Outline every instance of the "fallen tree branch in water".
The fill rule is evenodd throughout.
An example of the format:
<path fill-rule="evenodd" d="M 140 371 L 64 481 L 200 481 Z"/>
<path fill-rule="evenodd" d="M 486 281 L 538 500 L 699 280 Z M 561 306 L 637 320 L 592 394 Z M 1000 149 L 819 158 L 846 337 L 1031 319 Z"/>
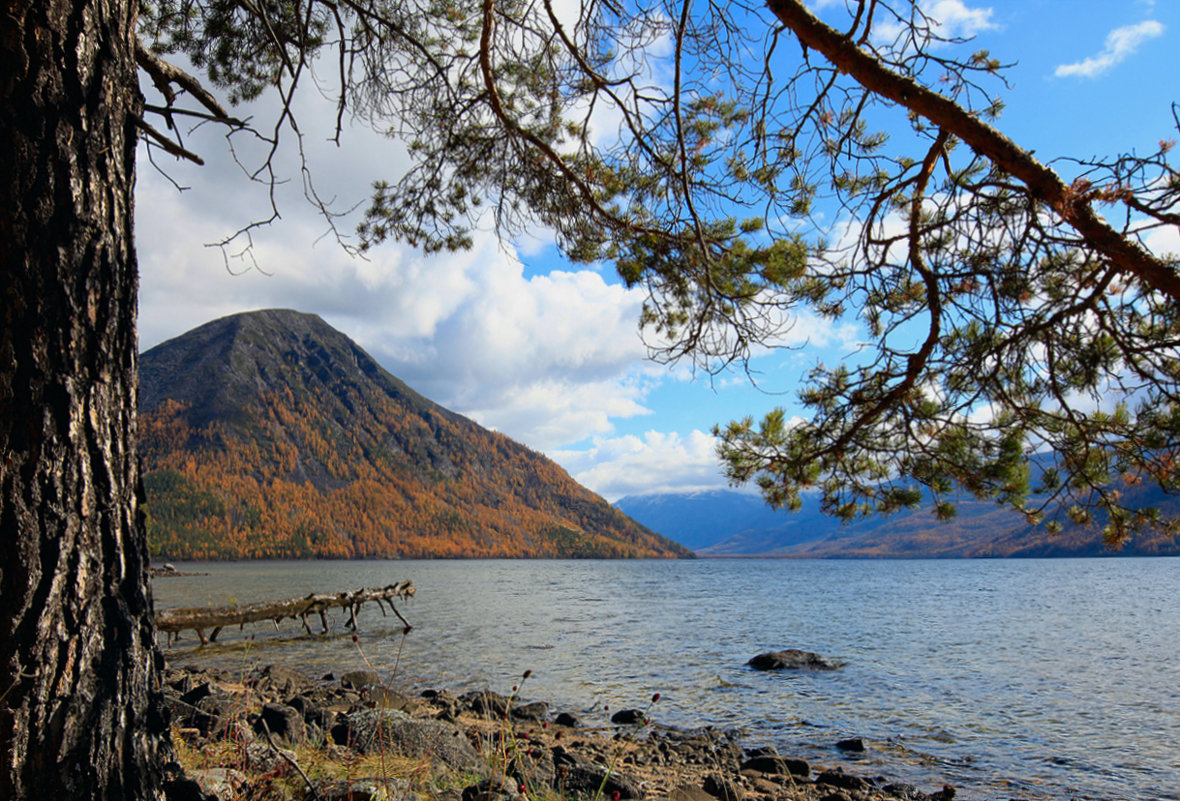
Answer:
<path fill-rule="evenodd" d="M 382 587 L 327 594 L 312 594 L 302 598 L 214 608 L 192 608 L 165 610 L 156 614 L 157 631 L 167 632 L 169 646 L 185 630 L 195 631 L 203 645 L 214 641 L 225 626 L 272 620 L 277 628 L 281 620 L 288 618 L 300 620 L 307 633 L 312 633 L 306 617 L 310 614 L 318 614 L 322 625 L 322 633 L 327 633 L 329 629 L 326 612 L 330 608 L 343 608 L 348 610 L 347 628 L 355 631 L 357 627 L 356 614 L 365 602 L 376 602 L 385 615 L 385 604 L 403 623 L 407 633 L 413 628 L 392 603 L 394 599 L 407 599 L 415 595 L 415 589 L 409 580 Z M 205 630 L 212 630 L 207 638 Z"/>

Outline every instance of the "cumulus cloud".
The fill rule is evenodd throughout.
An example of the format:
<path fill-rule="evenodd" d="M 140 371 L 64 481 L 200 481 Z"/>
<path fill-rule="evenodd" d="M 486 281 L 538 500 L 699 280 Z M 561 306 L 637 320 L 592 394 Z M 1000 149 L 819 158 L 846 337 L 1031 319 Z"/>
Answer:
<path fill-rule="evenodd" d="M 640 438 L 617 437 L 619 421 L 653 414 L 651 426 L 659 427 L 651 397 L 658 386 L 687 379 L 687 369 L 672 370 L 650 362 L 637 330 L 643 295 L 592 269 L 576 269 L 551 257 L 551 235 L 541 230 L 522 242 L 525 254 L 541 257 L 526 270 L 516 249 L 489 232 L 478 232 L 471 251 L 429 256 L 392 242 L 379 246 L 364 259 L 351 257 L 327 232 L 327 223 L 303 198 L 302 161 L 294 149 L 282 150 L 276 164 L 280 178 L 295 179 L 276 188 L 281 220 L 252 232 L 224 250 L 205 246 L 270 213 L 269 186 L 251 182 L 227 152 L 220 132 L 208 126 L 185 134 L 185 145 L 206 157 L 208 167 L 162 161 L 167 177 L 156 171 L 140 149 L 136 219 L 140 269 L 140 345 L 143 350 L 220 316 L 261 308 L 289 308 L 316 313 L 367 349 L 381 364 L 426 396 L 532 447 L 554 455 L 582 480 L 617 495 L 666 487 L 714 487 L 724 485 L 708 434 L 649 433 Z M 366 202 L 373 178 L 396 179 L 407 164 L 404 148 L 363 126 L 345 132 L 346 148 L 328 142 L 336 115 L 315 92 L 297 98 L 309 171 L 322 197 L 336 199 L 336 209 Z M 807 316 L 788 334 L 791 343 L 822 343 L 848 333 Z M 259 155 L 243 140 L 236 154 L 254 167 Z M 358 220 L 355 213 L 338 221 L 346 236 Z M 267 120 L 266 108 L 240 111 Z M 589 451 L 569 450 L 595 436 Z"/>
<path fill-rule="evenodd" d="M 945 38 L 972 37 L 997 27 L 992 21 L 993 8 L 970 8 L 960 0 L 939 0 L 923 9 L 935 24 L 935 33 Z"/>
<path fill-rule="evenodd" d="M 611 419 L 644 414 L 643 396 L 658 377 L 636 332 L 642 294 L 605 281 L 599 273 L 558 271 L 526 279 L 521 262 L 491 234 L 481 235 L 471 251 L 425 258 L 403 246 L 381 246 L 366 260 L 352 258 L 331 241 L 314 242 L 320 231 L 315 218 L 299 220 L 297 214 L 254 235 L 254 258 L 260 267 L 235 276 L 226 270 L 219 251 L 202 246 L 223 232 L 216 221 L 196 216 L 180 196 L 157 180 L 141 182 L 139 209 L 141 277 L 140 319 L 141 347 L 146 348 L 216 317 L 255 308 L 282 307 L 317 313 L 369 350 L 385 367 L 431 399 L 542 450 L 611 431 Z M 183 228 L 168 224 L 185 219 Z"/>
<path fill-rule="evenodd" d="M 937 0 L 933 2 L 924 2 L 918 5 L 929 21 L 930 34 L 941 39 L 970 38 L 998 27 L 992 20 L 993 8 L 971 8 L 961 0 Z M 878 21 L 873 28 L 874 38 L 880 41 L 893 41 L 905 31 L 906 23 L 896 19 Z"/>
<path fill-rule="evenodd" d="M 1105 73 L 1135 53 L 1144 42 L 1162 35 L 1165 30 L 1164 25 L 1154 20 L 1148 20 L 1135 24 L 1116 28 L 1107 35 L 1103 51 L 1096 55 L 1075 63 L 1059 65 L 1054 74 L 1058 77 L 1070 77 L 1095 78 Z"/>
<path fill-rule="evenodd" d="M 227 151 L 221 132 L 209 126 L 187 133 L 185 144 L 206 157 L 207 167 L 161 159 L 166 176 L 154 168 L 141 146 L 136 220 L 140 267 L 140 346 L 145 349 L 214 318 L 251 309 L 279 307 L 317 313 L 366 348 L 381 364 L 431 399 L 541 450 L 612 432 L 614 420 L 648 413 L 643 397 L 666 374 L 645 359 L 646 350 L 636 331 L 643 297 L 591 270 L 555 269 L 547 274 L 527 276 L 516 251 L 489 231 L 477 232 L 471 251 L 429 256 L 394 242 L 378 246 L 364 258 L 352 258 L 327 231 L 328 224 L 304 198 L 302 159 L 290 134 L 274 165 L 279 179 L 291 179 L 275 188 L 281 219 L 240 238 L 224 250 L 205 246 L 270 213 L 269 186 L 251 181 Z M 366 203 L 374 178 L 396 179 L 408 165 L 403 147 L 361 125 L 344 132 L 345 148 L 331 143 L 336 113 L 311 86 L 296 98 L 309 176 L 337 210 Z M 252 169 L 266 154 L 247 137 L 236 143 L 236 158 Z M 355 212 L 338 220 L 340 232 L 350 236 L 359 218 Z M 276 110 L 263 104 L 240 112 L 269 120 Z M 545 250 L 546 231 L 528 246 L 534 256 Z"/>
<path fill-rule="evenodd" d="M 1180 256 L 1180 230 L 1173 226 L 1152 229 L 1144 238 L 1143 245 L 1153 254 L 1160 258 L 1175 259 Z"/>
<path fill-rule="evenodd" d="M 632 435 L 614 438 L 597 438 L 590 449 L 558 451 L 549 454 L 567 469 L 576 480 L 612 502 L 629 494 L 686 491 L 727 487 L 715 449 L 717 440 L 710 434 L 697 430 L 684 435 L 652 430 L 640 437 Z"/>

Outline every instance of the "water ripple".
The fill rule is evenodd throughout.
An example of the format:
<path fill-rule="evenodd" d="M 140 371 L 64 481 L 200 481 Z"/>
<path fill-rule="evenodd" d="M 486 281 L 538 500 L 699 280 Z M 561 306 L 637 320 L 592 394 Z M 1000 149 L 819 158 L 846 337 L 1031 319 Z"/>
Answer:
<path fill-rule="evenodd" d="M 743 729 L 748 744 L 771 743 L 821 764 L 847 764 L 833 743 L 851 735 L 864 738 L 870 750 L 857 765 L 918 785 L 956 784 L 965 799 L 1151 799 L 1180 799 L 1180 709 L 1176 667 L 1180 659 L 1180 559 L 981 561 L 874 561 L 700 560 L 689 562 L 554 561 L 237 563 L 190 566 L 208 576 L 157 580 L 154 591 L 159 607 L 245 602 L 413 580 L 420 594 L 405 610 L 416 629 L 404 642 L 394 623 L 374 610 L 362 611 L 360 651 L 349 636 L 312 637 L 223 632 L 224 645 L 174 648 L 169 658 L 241 670 L 279 660 L 318 675 L 363 666 L 363 658 L 390 673 L 400 648 L 399 680 L 411 687 L 510 688 L 527 668 L 535 672 L 521 692 L 588 715 L 592 725 L 604 725 L 607 707 L 642 706 L 654 691 L 664 695 L 652 715 L 660 724 Z M 848 663 L 833 673 L 756 673 L 743 664 L 756 653 L 787 647 L 807 648 Z M 609 596 L 586 590 L 609 587 Z"/>

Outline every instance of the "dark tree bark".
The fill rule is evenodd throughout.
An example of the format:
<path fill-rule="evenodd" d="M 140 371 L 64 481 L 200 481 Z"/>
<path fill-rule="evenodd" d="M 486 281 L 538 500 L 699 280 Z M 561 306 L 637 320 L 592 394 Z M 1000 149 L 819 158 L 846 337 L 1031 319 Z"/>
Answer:
<path fill-rule="evenodd" d="M 162 660 L 156 644 L 147 571 L 146 535 L 137 503 L 138 472 L 135 445 L 137 268 L 131 232 L 137 116 L 140 105 L 134 58 L 136 0 L 8 0 L 0 18 L 0 554 L 0 799 L 158 799 L 161 763 L 170 750 L 160 693 Z"/>

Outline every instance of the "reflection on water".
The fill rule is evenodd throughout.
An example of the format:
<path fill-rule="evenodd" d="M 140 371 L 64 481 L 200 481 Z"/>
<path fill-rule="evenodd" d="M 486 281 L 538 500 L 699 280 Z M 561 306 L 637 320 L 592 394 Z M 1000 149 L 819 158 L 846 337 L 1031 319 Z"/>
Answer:
<path fill-rule="evenodd" d="M 213 563 L 180 566 L 207 576 L 159 579 L 153 587 L 158 608 L 242 603 L 413 580 L 419 595 L 401 608 L 416 628 L 403 642 L 399 622 L 370 605 L 362 612 L 359 644 L 339 628 L 327 636 L 302 637 L 298 623 L 258 624 L 220 635 L 224 643 L 201 649 L 188 640 L 170 650 L 169 659 L 242 671 L 277 660 L 315 675 L 355 668 L 366 660 L 407 687 L 510 688 L 527 668 L 534 671 L 523 694 L 578 711 L 631 706 L 661 692 L 653 718 L 669 725 L 739 729 L 748 745 L 770 742 L 822 764 L 852 761 L 851 769 L 927 785 L 956 784 L 963 798 L 1180 799 L 1180 593 L 1180 559 L 998 561 L 871 561 L 703 560 L 680 562 L 548 561 L 416 561 Z M 758 652 L 798 646 L 847 662 L 839 672 L 757 674 L 743 664 Z M 837 752 L 833 743 L 851 735 L 865 738 L 870 750 L 853 761 Z"/>

